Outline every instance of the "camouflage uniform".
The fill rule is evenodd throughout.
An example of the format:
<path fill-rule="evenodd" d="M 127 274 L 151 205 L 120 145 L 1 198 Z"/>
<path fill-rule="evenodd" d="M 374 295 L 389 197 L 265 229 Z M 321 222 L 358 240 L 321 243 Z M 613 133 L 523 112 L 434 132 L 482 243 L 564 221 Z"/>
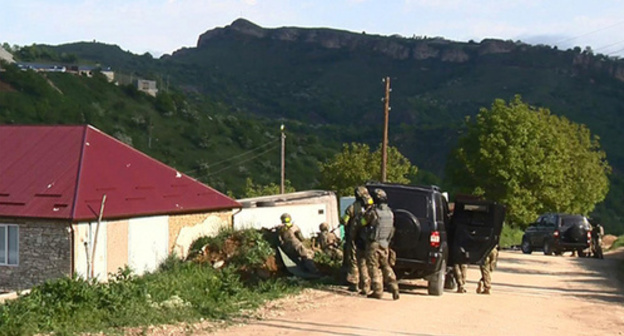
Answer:
<path fill-rule="evenodd" d="M 329 231 L 326 223 L 322 223 L 320 227 L 321 230 L 316 240 L 321 250 L 325 253 L 329 254 L 333 258 L 338 259 L 342 259 L 343 257 L 342 251 L 339 248 L 340 244 L 340 240 L 334 233 Z"/>
<path fill-rule="evenodd" d="M 481 272 L 482 276 L 479 282 L 478 288 L 477 289 L 477 293 L 484 294 L 490 294 L 491 284 L 491 273 L 493 272 L 498 256 L 498 248 L 496 245 L 488 255 L 484 261 L 484 262 L 480 267 Z"/>
<path fill-rule="evenodd" d="M 382 298 L 384 287 L 384 281 L 393 293 L 393 300 L 399 299 L 399 293 L 398 284 L 395 273 L 389 263 L 389 246 L 394 230 L 394 216 L 391 210 L 386 203 L 384 191 L 384 197 L 380 199 L 382 203 L 370 208 L 364 215 L 361 222 L 363 226 L 362 234 L 368 241 L 366 248 L 366 260 L 371 279 L 371 286 L 372 292 L 368 297 Z"/>
<path fill-rule="evenodd" d="M 358 249 L 356 245 L 357 238 L 360 234 L 360 220 L 365 210 L 366 202 L 363 198 L 364 197 L 373 201 L 365 187 L 358 187 L 356 190 L 356 201 L 347 208 L 343 217 L 343 221 L 346 233 L 345 240 L 343 262 L 343 266 L 346 270 L 346 280 L 349 285 L 351 291 L 360 291 L 366 293 L 370 290 L 370 279 L 368 269 L 366 265 L 365 250 L 361 245 Z"/>
<path fill-rule="evenodd" d="M 287 214 L 283 214 L 282 217 L 282 225 L 278 226 L 280 245 L 286 254 L 295 261 L 300 261 L 305 268 L 310 272 L 316 273 L 318 271 L 315 266 L 313 261 L 314 253 L 303 245 L 303 240 L 304 238 L 299 227 L 291 222 L 290 216 L 288 214 L 288 221 L 284 223 L 284 219 Z"/>
<path fill-rule="evenodd" d="M 279 232 L 281 245 L 285 252 L 290 256 L 295 256 L 299 258 L 305 258 L 312 259 L 314 255 L 312 251 L 308 250 L 303 244 L 303 237 L 301 231 L 297 225 L 293 224 L 292 226 L 280 225 L 278 231 Z"/>
<path fill-rule="evenodd" d="M 466 282 L 467 268 L 467 264 L 455 264 L 454 266 L 453 264 L 453 269 L 454 277 L 457 283 L 458 289 L 457 287 L 457 292 L 460 293 L 465 293 L 466 291 L 465 286 Z"/>

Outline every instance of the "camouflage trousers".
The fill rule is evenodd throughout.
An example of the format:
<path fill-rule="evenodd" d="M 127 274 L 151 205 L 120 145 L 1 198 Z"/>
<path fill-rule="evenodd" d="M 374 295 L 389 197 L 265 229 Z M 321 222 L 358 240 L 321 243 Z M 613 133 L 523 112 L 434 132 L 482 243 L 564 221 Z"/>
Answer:
<path fill-rule="evenodd" d="M 347 276 L 346 277 L 347 282 L 352 286 L 356 286 L 359 290 L 367 292 L 370 290 L 370 277 L 366 262 L 366 258 L 365 249 L 357 248 L 354 237 L 358 234 L 356 230 L 351 230 L 348 238 L 345 242 L 344 253 L 344 257 Z"/>
<path fill-rule="evenodd" d="M 464 288 L 466 283 L 467 267 L 468 269 L 467 264 L 454 264 L 453 267 L 454 277 L 457 283 L 458 288 Z"/>
<path fill-rule="evenodd" d="M 386 283 L 393 293 L 398 293 L 398 284 L 395 273 L 389 263 L 389 249 L 381 247 L 378 242 L 372 242 L 367 246 L 366 253 L 366 261 L 371 280 L 371 289 L 374 295 L 382 296 L 381 295 L 384 289 L 384 282 Z"/>
<path fill-rule="evenodd" d="M 486 258 L 484 262 L 480 267 L 481 274 L 482 276 L 480 280 L 480 284 L 483 290 L 489 290 L 491 287 L 491 274 L 493 271 L 497 260 L 498 254 L 498 250 L 494 248 Z"/>

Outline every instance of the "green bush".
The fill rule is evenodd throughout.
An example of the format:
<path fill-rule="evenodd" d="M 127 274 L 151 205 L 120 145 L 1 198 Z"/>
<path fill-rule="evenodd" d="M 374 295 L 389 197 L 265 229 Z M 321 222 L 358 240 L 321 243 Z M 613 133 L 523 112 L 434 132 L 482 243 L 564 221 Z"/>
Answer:
<path fill-rule="evenodd" d="M 108 283 L 99 283 L 78 278 L 64 278 L 35 287 L 31 293 L 0 305 L 0 335 L 30 335 L 44 333 L 53 333 L 58 335 L 100 331 L 113 332 L 120 327 L 131 327 L 180 322 L 181 321 L 194 322 L 201 318 L 226 319 L 239 315 L 242 310 L 255 308 L 264 302 L 300 290 L 301 284 L 290 279 L 257 280 L 252 287 L 242 280 L 236 268 L 230 267 L 217 271 L 210 266 L 182 261 L 171 255 L 157 271 L 140 277 L 134 276 L 129 268 L 122 269 L 111 275 Z M 264 254 L 258 251 L 250 253 L 249 260 L 261 258 Z"/>
<path fill-rule="evenodd" d="M 524 231 L 518 228 L 511 227 L 504 223 L 500 239 L 500 248 L 509 248 L 513 246 L 520 245 Z"/>
<path fill-rule="evenodd" d="M 610 250 L 614 250 L 620 247 L 623 247 L 624 245 L 624 235 L 620 236 L 615 240 L 610 248 Z"/>

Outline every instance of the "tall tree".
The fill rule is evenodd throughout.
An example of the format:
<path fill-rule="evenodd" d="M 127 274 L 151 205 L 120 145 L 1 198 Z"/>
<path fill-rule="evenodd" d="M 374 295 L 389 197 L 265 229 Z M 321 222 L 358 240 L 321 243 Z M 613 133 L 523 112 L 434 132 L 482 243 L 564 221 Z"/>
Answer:
<path fill-rule="evenodd" d="M 464 191 L 482 195 L 487 198 L 501 202 L 508 206 L 508 223 L 523 227 L 543 212 L 563 212 L 587 214 L 593 210 L 596 204 L 604 200 L 609 188 L 608 176 L 610 169 L 604 152 L 600 149 L 599 138 L 592 135 L 586 126 L 574 123 L 565 118 L 552 115 L 548 109 L 529 106 L 518 95 L 507 103 L 503 100 L 495 100 L 490 109 L 482 108 L 474 121 L 467 119 L 467 132 L 459 141 L 458 146 L 448 162 L 447 174 L 452 184 Z"/>
<path fill-rule="evenodd" d="M 325 163 L 321 164 L 321 183 L 323 188 L 335 190 L 341 195 L 351 195 L 355 187 L 368 181 L 379 180 L 381 173 L 381 146 L 372 153 L 369 146 L 365 144 L 352 143 L 350 144 L 344 144 L 342 152 L 335 155 L 332 159 Z M 396 147 L 388 146 L 387 173 L 387 181 L 397 183 L 410 183 L 410 179 L 416 175 L 418 168 L 412 165 L 410 161 L 398 151 Z"/>

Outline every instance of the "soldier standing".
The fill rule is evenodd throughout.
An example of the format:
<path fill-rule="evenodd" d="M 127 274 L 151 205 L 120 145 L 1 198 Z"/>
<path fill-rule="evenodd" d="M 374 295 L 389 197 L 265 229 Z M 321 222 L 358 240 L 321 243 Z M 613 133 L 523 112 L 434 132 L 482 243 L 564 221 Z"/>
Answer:
<path fill-rule="evenodd" d="M 278 228 L 280 243 L 286 254 L 287 255 L 294 260 L 299 261 L 305 269 L 312 273 L 319 273 L 313 261 L 314 253 L 306 248 L 303 244 L 303 240 L 304 238 L 299 227 L 293 223 L 292 218 L 288 213 L 283 213 L 280 218 L 282 223 Z"/>
<path fill-rule="evenodd" d="M 346 210 L 342 219 L 345 226 L 345 238 L 343 266 L 346 270 L 346 278 L 350 291 L 356 292 L 360 291 L 366 294 L 370 291 L 370 281 L 363 248 L 358 249 L 356 245 L 356 239 L 359 235 L 360 223 L 362 215 L 367 207 L 372 206 L 373 200 L 368 191 L 364 186 L 360 186 L 355 189 L 355 201 Z"/>
<path fill-rule="evenodd" d="M 361 222 L 363 226 L 362 235 L 367 240 L 366 253 L 366 260 L 371 280 L 371 286 L 372 292 L 368 297 L 380 299 L 383 295 L 384 285 L 384 281 L 391 288 L 393 300 L 399 300 L 399 291 L 395 273 L 389 263 L 389 245 L 394 232 L 394 216 L 387 203 L 387 196 L 384 190 L 380 189 L 375 189 L 374 193 L 376 197 L 377 205 L 369 209 L 363 216 Z"/>
<path fill-rule="evenodd" d="M 317 238 L 317 242 L 321 250 L 325 253 L 329 254 L 332 259 L 339 259 L 339 260 L 343 258 L 343 254 L 339 247 L 340 247 L 340 240 L 334 233 L 329 231 L 329 227 L 328 223 L 324 222 L 319 225 L 320 232 Z"/>
<path fill-rule="evenodd" d="M 467 292 L 465 288 L 467 271 L 467 264 L 463 263 L 457 263 L 453 265 L 453 271 L 454 277 L 457 283 L 457 293 L 465 293 Z"/>
<path fill-rule="evenodd" d="M 482 265 L 480 265 L 480 269 L 482 276 L 479 282 L 478 287 L 476 291 L 479 294 L 490 294 L 491 286 L 491 274 L 495 267 L 497 261 L 498 255 L 498 244 L 490 252 L 484 261 Z"/>

